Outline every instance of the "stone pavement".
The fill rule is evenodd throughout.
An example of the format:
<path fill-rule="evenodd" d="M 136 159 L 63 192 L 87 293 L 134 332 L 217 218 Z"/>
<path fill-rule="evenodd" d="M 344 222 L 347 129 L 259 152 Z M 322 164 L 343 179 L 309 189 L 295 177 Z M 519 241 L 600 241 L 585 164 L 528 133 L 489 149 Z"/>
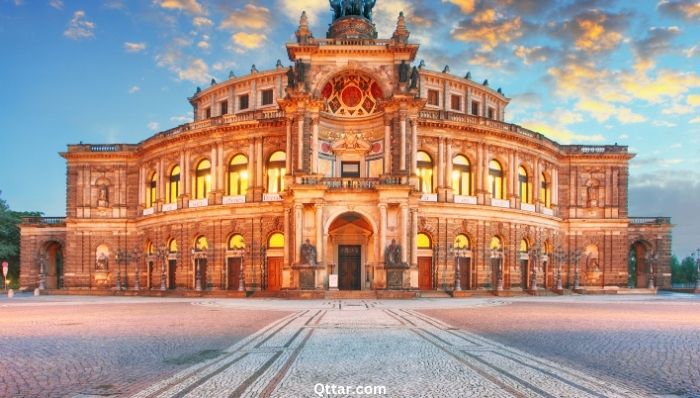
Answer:
<path fill-rule="evenodd" d="M 0 345 L 3 355 L 0 367 L 0 396 L 32 396 L 239 397 L 327 397 L 360 395 L 398 397 L 627 397 L 670 396 L 699 397 L 700 300 L 674 297 L 543 297 L 460 299 L 384 300 L 320 300 L 316 301 L 86 297 L 43 297 L 0 300 L 0 317 L 4 322 Z"/>

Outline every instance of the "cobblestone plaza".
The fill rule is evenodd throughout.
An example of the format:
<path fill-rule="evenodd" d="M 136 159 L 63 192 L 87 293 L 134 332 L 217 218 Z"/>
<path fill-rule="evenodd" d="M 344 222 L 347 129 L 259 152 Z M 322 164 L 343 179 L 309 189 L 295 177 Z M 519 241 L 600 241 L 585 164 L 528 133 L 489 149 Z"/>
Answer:
<path fill-rule="evenodd" d="M 129 396 L 142 397 L 216 397 L 258 396 L 281 397 L 348 396 L 353 393 L 333 395 L 339 388 L 380 387 L 378 396 L 403 397 L 469 396 L 588 397 L 700 396 L 700 300 L 693 296 L 672 295 L 617 297 L 603 296 L 393 300 L 329 300 L 295 301 L 268 299 L 261 300 L 27 296 L 19 295 L 11 300 L 1 298 L 3 370 L 0 374 L 0 396 L 39 397 Z"/>

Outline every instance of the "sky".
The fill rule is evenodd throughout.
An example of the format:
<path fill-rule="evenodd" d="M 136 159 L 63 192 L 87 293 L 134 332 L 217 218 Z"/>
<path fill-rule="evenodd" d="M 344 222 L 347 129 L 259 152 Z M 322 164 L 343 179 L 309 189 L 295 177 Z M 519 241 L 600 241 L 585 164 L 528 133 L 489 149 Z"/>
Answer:
<path fill-rule="evenodd" d="M 391 37 L 399 11 L 405 11 L 411 41 L 421 44 L 418 56 L 430 69 L 441 70 L 448 64 L 452 73 L 463 77 L 469 70 L 473 79 L 501 89 L 511 100 L 505 120 L 540 132 L 562 143 L 628 145 L 637 156 L 630 162 L 630 216 L 671 216 L 674 227 L 673 252 L 683 258 L 700 245 L 700 0 L 578 1 L 528 0 L 377 0 L 373 16 L 380 38 Z M 328 0 L 0 0 L 0 183 L 1 197 L 15 210 L 40 211 L 49 216 L 65 216 L 65 161 L 58 155 L 69 143 L 136 143 L 158 132 L 192 120 L 188 99 L 198 86 L 207 87 L 211 79 L 226 80 L 231 72 L 238 76 L 247 74 L 254 63 L 259 70 L 272 69 L 278 59 L 289 65 L 284 44 L 293 40 L 302 9 L 307 11 L 314 36 L 323 38 L 332 17 Z"/>

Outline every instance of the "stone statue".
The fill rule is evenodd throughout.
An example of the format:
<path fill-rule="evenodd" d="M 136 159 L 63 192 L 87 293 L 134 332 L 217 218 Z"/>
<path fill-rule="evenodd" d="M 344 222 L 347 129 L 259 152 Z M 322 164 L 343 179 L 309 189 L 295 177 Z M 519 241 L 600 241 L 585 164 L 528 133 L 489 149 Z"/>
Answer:
<path fill-rule="evenodd" d="M 99 254 L 99 255 L 96 262 L 96 271 L 107 271 L 108 269 L 108 259 L 107 255 L 103 252 Z"/>
<path fill-rule="evenodd" d="M 372 20 L 372 10 L 376 3 L 376 0 L 329 0 L 330 5 L 333 12 L 334 20 L 347 16 L 359 16 Z"/>
<path fill-rule="evenodd" d="M 295 64 L 296 74 L 296 82 L 299 83 L 305 83 L 306 81 L 307 65 L 302 62 L 304 61 L 298 60 L 297 60 Z"/>
<path fill-rule="evenodd" d="M 376 0 L 365 0 L 363 5 L 363 16 L 369 20 L 372 20 L 372 10 L 376 3 Z"/>
<path fill-rule="evenodd" d="M 317 252 L 315 246 L 311 245 L 308 238 L 305 243 L 302 244 L 300 252 L 301 256 L 302 264 L 306 264 L 314 266 L 317 264 Z"/>
<path fill-rule="evenodd" d="M 103 185 L 99 187 L 98 196 L 98 202 L 97 200 L 98 207 L 107 207 L 109 203 L 109 195 L 108 191 L 109 189 L 107 185 Z"/>
<path fill-rule="evenodd" d="M 384 258 L 385 262 L 385 265 L 392 266 L 396 266 L 401 265 L 401 248 L 399 244 L 397 244 L 394 238 L 391 243 L 385 250 Z"/>
<path fill-rule="evenodd" d="M 407 82 L 408 78 L 408 74 L 409 66 L 405 61 L 406 60 L 402 60 L 400 65 L 399 66 L 399 82 L 402 83 Z"/>
<path fill-rule="evenodd" d="M 410 89 L 415 89 L 417 88 L 418 78 L 418 69 L 414 66 L 411 73 L 410 82 Z"/>
<path fill-rule="evenodd" d="M 289 67 L 286 73 L 287 78 L 288 82 L 287 83 L 287 87 L 291 89 L 295 88 L 296 84 L 295 79 L 295 73 L 291 65 Z"/>
<path fill-rule="evenodd" d="M 343 16 L 342 0 L 330 0 L 330 5 L 334 13 L 334 17 L 332 18 L 335 20 Z"/>

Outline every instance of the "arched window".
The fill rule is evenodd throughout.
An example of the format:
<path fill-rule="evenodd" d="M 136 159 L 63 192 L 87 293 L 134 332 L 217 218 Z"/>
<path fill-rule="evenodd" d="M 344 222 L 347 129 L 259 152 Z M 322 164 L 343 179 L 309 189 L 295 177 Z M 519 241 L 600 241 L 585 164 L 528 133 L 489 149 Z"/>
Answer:
<path fill-rule="evenodd" d="M 175 239 L 171 239 L 168 243 L 168 249 L 169 253 L 177 253 L 178 251 L 177 241 Z"/>
<path fill-rule="evenodd" d="M 490 241 L 489 245 L 489 249 L 498 251 L 502 250 L 502 243 L 501 239 L 497 236 L 493 236 Z"/>
<path fill-rule="evenodd" d="M 208 241 L 206 237 L 204 236 L 200 236 L 196 238 L 194 247 L 195 251 L 206 251 L 208 248 Z"/>
<path fill-rule="evenodd" d="M 432 181 L 433 171 L 433 163 L 431 158 L 426 152 L 420 151 L 417 154 L 417 172 L 419 179 L 419 188 L 422 193 L 433 193 L 433 185 Z"/>
<path fill-rule="evenodd" d="M 196 168 L 195 181 L 195 199 L 205 199 L 210 189 L 211 179 L 211 164 L 209 160 L 205 159 L 198 163 Z"/>
<path fill-rule="evenodd" d="M 518 190 L 522 203 L 526 203 L 531 204 L 532 202 L 532 196 L 528 179 L 528 174 L 526 169 L 521 165 L 518 170 Z"/>
<path fill-rule="evenodd" d="M 529 249 L 529 245 L 526 239 L 521 239 L 519 247 L 519 252 L 522 253 L 527 253 Z"/>
<path fill-rule="evenodd" d="M 453 158 L 452 184 L 452 188 L 455 195 L 463 195 L 468 196 L 472 195 L 471 169 L 469 161 L 464 155 L 459 155 Z"/>
<path fill-rule="evenodd" d="M 285 242 L 284 234 L 278 232 L 271 235 L 268 240 L 268 248 L 284 248 Z"/>
<path fill-rule="evenodd" d="M 228 243 L 228 249 L 231 250 L 237 250 L 244 249 L 245 247 L 245 242 L 243 236 L 240 234 L 234 234 L 229 238 Z"/>
<path fill-rule="evenodd" d="M 276 193 L 284 191 L 284 178 L 286 174 L 286 154 L 282 151 L 276 151 L 270 157 L 267 166 L 268 187 L 267 192 L 270 193 Z"/>
<path fill-rule="evenodd" d="M 167 203 L 177 203 L 177 198 L 180 194 L 180 166 L 175 166 L 171 171 L 169 179 L 168 188 L 167 199 Z"/>
<path fill-rule="evenodd" d="M 504 199 L 504 176 L 503 169 L 500 163 L 495 160 L 491 160 L 489 164 L 489 173 L 488 177 L 489 187 L 489 192 L 494 199 Z"/>
<path fill-rule="evenodd" d="M 146 245 L 146 255 L 150 256 L 155 254 L 155 248 L 152 242 L 148 241 Z"/>
<path fill-rule="evenodd" d="M 470 241 L 468 237 L 464 234 L 459 234 L 455 237 L 454 244 L 454 248 L 459 249 L 470 249 Z"/>
<path fill-rule="evenodd" d="M 541 178 L 540 196 L 540 200 L 546 208 L 551 208 L 551 183 L 546 173 L 542 173 Z"/>
<path fill-rule="evenodd" d="M 418 249 L 428 249 L 432 248 L 432 244 L 431 239 L 427 234 L 423 233 L 418 233 L 416 238 L 417 246 Z"/>
<path fill-rule="evenodd" d="M 157 173 L 153 172 L 147 186 L 146 195 L 146 208 L 153 207 L 157 197 Z"/>
<path fill-rule="evenodd" d="M 228 172 L 228 195 L 232 196 L 243 195 L 247 194 L 248 184 L 248 180 L 249 178 L 247 169 L 248 165 L 248 158 L 242 154 L 238 154 L 233 157 L 229 163 Z"/>

